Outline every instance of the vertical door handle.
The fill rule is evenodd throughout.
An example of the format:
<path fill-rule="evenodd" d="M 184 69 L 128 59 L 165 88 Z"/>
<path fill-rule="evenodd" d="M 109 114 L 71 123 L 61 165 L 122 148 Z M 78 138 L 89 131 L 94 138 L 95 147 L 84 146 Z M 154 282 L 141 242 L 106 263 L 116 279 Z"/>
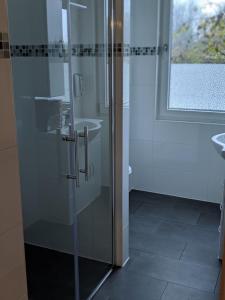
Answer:
<path fill-rule="evenodd" d="M 80 176 L 79 159 L 79 135 L 77 130 L 75 130 L 75 171 L 76 183 L 76 187 L 80 187 Z"/>
<path fill-rule="evenodd" d="M 74 96 L 77 97 L 82 97 L 83 95 L 83 89 L 84 91 L 83 84 L 83 78 L 82 74 L 76 73 L 74 73 L 73 76 L 73 84 Z"/>
<path fill-rule="evenodd" d="M 80 176 L 79 159 L 79 135 L 77 129 L 72 136 L 63 136 L 63 141 L 68 142 L 73 142 L 75 146 L 74 153 L 75 172 L 75 175 L 69 174 L 65 177 L 67 177 L 67 179 L 71 179 L 76 181 L 76 187 L 80 187 Z"/>
<path fill-rule="evenodd" d="M 85 138 L 84 139 L 85 155 L 85 165 L 84 169 L 80 169 L 80 172 L 84 174 L 85 174 L 85 180 L 88 181 L 89 179 L 89 131 L 87 126 L 84 127 L 84 132 L 79 135 L 79 137 Z"/>

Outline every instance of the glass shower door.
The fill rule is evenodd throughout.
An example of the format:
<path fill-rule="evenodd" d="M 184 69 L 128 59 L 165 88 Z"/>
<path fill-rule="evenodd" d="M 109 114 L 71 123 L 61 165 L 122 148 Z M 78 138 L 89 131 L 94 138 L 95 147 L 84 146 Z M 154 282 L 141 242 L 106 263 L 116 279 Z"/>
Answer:
<path fill-rule="evenodd" d="M 113 229 L 112 138 L 111 104 L 109 100 L 108 27 L 108 0 L 72 0 L 40 0 L 8 0 L 10 28 L 10 37 L 14 86 L 14 92 L 19 150 L 23 214 L 23 219 L 29 298 L 33 300 L 41 300 L 48 299 L 61 300 L 88 299 L 111 269 L 113 262 Z"/>
<path fill-rule="evenodd" d="M 113 171 L 112 156 L 112 133 L 111 104 L 109 100 L 109 78 L 108 74 L 109 70 L 108 57 L 108 0 L 78 1 L 70 1 L 69 23 L 70 27 L 71 69 L 74 112 L 75 134 L 77 138 L 76 161 L 75 215 L 77 220 L 78 242 L 78 247 L 77 252 L 79 259 L 80 298 L 85 299 L 91 295 L 111 269 L 113 262 L 113 192 L 112 175 Z"/>
<path fill-rule="evenodd" d="M 57 300 L 78 300 L 79 289 L 78 284 L 76 246 L 76 215 L 74 214 L 75 194 L 74 182 L 69 179 L 69 175 L 74 173 L 74 163 L 69 143 L 65 142 L 65 137 L 74 132 L 73 111 L 73 104 L 70 84 L 71 78 L 68 42 L 67 5 L 69 1 L 59 0 L 50 1 L 22 0 L 24 1 L 8 0 L 8 5 L 10 29 L 10 39 L 13 71 L 14 91 L 19 151 L 23 215 L 23 222 L 29 299 L 36 300 L 52 299 Z"/>

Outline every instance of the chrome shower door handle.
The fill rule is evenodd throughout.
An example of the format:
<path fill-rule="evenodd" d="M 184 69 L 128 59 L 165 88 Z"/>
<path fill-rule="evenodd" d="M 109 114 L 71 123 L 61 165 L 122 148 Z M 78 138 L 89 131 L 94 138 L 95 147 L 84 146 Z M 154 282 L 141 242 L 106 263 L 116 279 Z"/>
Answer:
<path fill-rule="evenodd" d="M 89 179 L 89 133 L 87 125 L 85 128 L 84 126 L 84 136 L 85 152 L 85 180 L 88 181 Z"/>
<path fill-rule="evenodd" d="M 80 188 L 80 176 L 79 159 L 79 135 L 77 130 L 75 130 L 75 158 L 74 157 L 75 163 L 75 169 L 76 183 L 76 187 Z"/>
<path fill-rule="evenodd" d="M 84 138 L 85 155 L 85 165 L 84 169 L 80 169 L 80 172 L 84 174 L 85 174 L 85 181 L 88 181 L 89 179 L 89 131 L 87 126 L 84 127 L 84 132 L 78 136 L 80 136 L 80 137 Z"/>
<path fill-rule="evenodd" d="M 67 179 L 75 180 L 76 184 L 76 187 L 80 188 L 80 177 L 79 160 L 79 135 L 77 130 L 75 130 L 73 135 L 63 136 L 62 139 L 63 141 L 71 143 L 74 143 L 74 152 L 73 150 L 74 159 L 75 169 L 74 167 L 75 175 L 71 174 L 66 175 Z"/>
<path fill-rule="evenodd" d="M 77 73 L 73 73 L 73 86 L 74 96 L 77 97 L 82 97 L 83 95 L 84 88 L 83 87 L 83 78 L 82 74 Z"/>

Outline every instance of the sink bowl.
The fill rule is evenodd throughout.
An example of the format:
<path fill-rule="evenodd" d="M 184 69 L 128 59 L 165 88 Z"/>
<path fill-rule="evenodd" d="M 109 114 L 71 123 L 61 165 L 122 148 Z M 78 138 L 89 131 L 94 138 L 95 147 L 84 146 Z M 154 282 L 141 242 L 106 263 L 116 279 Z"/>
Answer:
<path fill-rule="evenodd" d="M 75 122 L 75 130 L 77 130 L 79 134 L 80 133 L 84 132 L 84 127 L 88 127 L 89 135 L 89 139 L 93 139 L 98 134 L 102 127 L 102 122 L 104 121 L 97 119 L 76 119 Z"/>
<path fill-rule="evenodd" d="M 221 133 L 223 134 L 219 134 L 212 137 L 212 141 L 216 150 L 220 156 L 224 159 L 225 159 L 225 133 Z"/>
<path fill-rule="evenodd" d="M 88 127 L 89 131 L 89 132 L 98 131 L 102 128 L 101 127 L 102 120 L 94 119 L 76 119 L 75 122 L 75 128 L 78 132 L 79 133 L 84 131 L 84 127 Z"/>
<path fill-rule="evenodd" d="M 76 129 L 78 133 L 83 133 L 84 131 L 84 127 L 88 127 L 89 136 L 89 140 L 93 139 L 100 131 L 102 127 L 102 124 L 103 120 L 97 119 L 90 119 L 80 118 L 76 118 L 75 121 L 75 131 Z M 66 127 L 65 125 L 65 127 L 61 129 L 61 134 L 65 135 L 69 135 L 69 128 L 68 126 Z"/>

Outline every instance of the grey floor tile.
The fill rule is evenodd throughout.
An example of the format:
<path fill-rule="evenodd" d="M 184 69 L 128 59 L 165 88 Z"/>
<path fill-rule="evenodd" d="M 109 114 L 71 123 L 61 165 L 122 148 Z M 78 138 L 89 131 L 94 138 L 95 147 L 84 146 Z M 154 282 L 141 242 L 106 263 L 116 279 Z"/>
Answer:
<path fill-rule="evenodd" d="M 206 265 L 219 268 L 221 267 L 221 264 L 218 258 L 218 249 L 212 247 L 208 247 L 206 243 L 206 245 L 204 245 L 193 243 L 189 243 L 185 249 L 181 257 L 181 260 L 187 262 L 191 262 L 193 263 Z"/>
<path fill-rule="evenodd" d="M 203 292 L 196 289 L 193 289 L 179 285 L 177 285 L 169 283 L 162 297 L 162 300 L 219 300 L 217 296 L 216 296 L 212 293 Z"/>
<path fill-rule="evenodd" d="M 176 223 L 162 222 L 160 226 L 156 229 L 156 233 L 157 233 L 162 237 L 168 237 L 172 238 L 179 239 L 188 243 L 192 243 L 198 245 L 200 244 L 204 246 L 205 245 L 212 248 L 217 250 L 218 248 L 218 243 L 219 235 L 218 230 L 207 230 L 203 227 L 199 225 L 191 225 L 179 223 Z"/>
<path fill-rule="evenodd" d="M 177 200 L 176 197 L 171 196 L 167 196 L 158 194 L 150 193 L 150 195 L 149 197 L 145 197 L 143 198 L 143 202 L 147 204 L 155 204 L 166 207 L 172 207 L 176 204 Z"/>
<path fill-rule="evenodd" d="M 201 213 L 198 223 L 199 224 L 206 227 L 206 228 L 211 229 L 218 229 L 220 222 L 220 215 L 216 213 Z"/>
<path fill-rule="evenodd" d="M 153 216 L 148 217 L 148 218 L 141 216 L 136 216 L 135 214 L 130 216 L 130 231 L 138 232 L 143 233 L 150 233 L 155 232 L 160 225 L 161 223 L 161 219 L 157 217 Z"/>
<path fill-rule="evenodd" d="M 129 208 L 130 214 L 134 214 L 135 212 L 143 203 L 141 200 L 141 199 L 134 198 L 130 198 L 129 204 Z"/>
<path fill-rule="evenodd" d="M 216 285 L 219 273 L 218 268 L 214 268 L 207 266 L 193 264 L 184 262 L 155 255 L 142 254 L 133 258 L 128 266 L 129 271 L 137 271 L 143 274 L 148 275 L 154 278 L 165 281 L 186 286 L 191 288 L 195 288 L 200 290 L 209 292 L 213 293 Z"/>
<path fill-rule="evenodd" d="M 167 283 L 163 281 L 159 280 L 134 272 L 128 272 L 125 270 L 115 272 L 112 276 L 104 285 L 98 294 L 93 298 L 96 300 L 140 300 L 160 300 L 163 293 L 167 285 Z"/>
<path fill-rule="evenodd" d="M 167 196 L 159 194 L 154 193 L 144 192 L 133 190 L 130 194 L 130 199 L 131 199 L 135 198 L 140 200 L 144 203 L 149 204 L 157 204 L 163 206 L 171 207 L 177 202 L 177 198 L 172 196 Z"/>
<path fill-rule="evenodd" d="M 130 248 L 145 252 L 148 252 L 160 255 L 166 257 L 174 258 L 179 259 L 186 245 L 185 242 L 168 237 L 168 238 L 163 237 L 165 238 L 160 237 L 158 234 L 135 232 L 130 231 Z"/>
<path fill-rule="evenodd" d="M 213 213 L 219 215 L 220 215 L 221 211 L 220 210 L 220 204 L 214 203 L 204 202 L 204 205 L 202 209 L 202 212 L 209 213 Z"/>
<path fill-rule="evenodd" d="M 131 191 L 130 196 L 130 260 L 125 268 L 115 273 L 104 285 L 94 299 L 99 300 L 123 300 L 127 299 L 136 300 L 160 300 L 218 300 L 220 266 L 217 259 L 218 239 L 219 236 L 217 228 L 220 213 L 219 205 L 192 200 L 137 191 Z"/>
<path fill-rule="evenodd" d="M 215 203 L 211 203 L 202 201 L 195 200 L 182 198 L 177 198 L 176 205 L 177 205 L 184 208 L 196 208 L 194 209 L 201 213 L 214 213 L 219 214 L 220 212 L 220 205 Z"/>
<path fill-rule="evenodd" d="M 160 218 L 162 218 L 168 221 L 185 223 L 194 225 L 198 222 L 200 215 L 200 213 L 193 208 L 185 208 L 178 206 L 175 205 L 170 207 L 162 205 L 154 204 L 150 203 L 152 204 L 143 204 L 140 208 L 136 209 L 138 210 L 134 213 L 139 216 L 144 216 L 147 218 L 150 216 L 156 216 Z"/>

